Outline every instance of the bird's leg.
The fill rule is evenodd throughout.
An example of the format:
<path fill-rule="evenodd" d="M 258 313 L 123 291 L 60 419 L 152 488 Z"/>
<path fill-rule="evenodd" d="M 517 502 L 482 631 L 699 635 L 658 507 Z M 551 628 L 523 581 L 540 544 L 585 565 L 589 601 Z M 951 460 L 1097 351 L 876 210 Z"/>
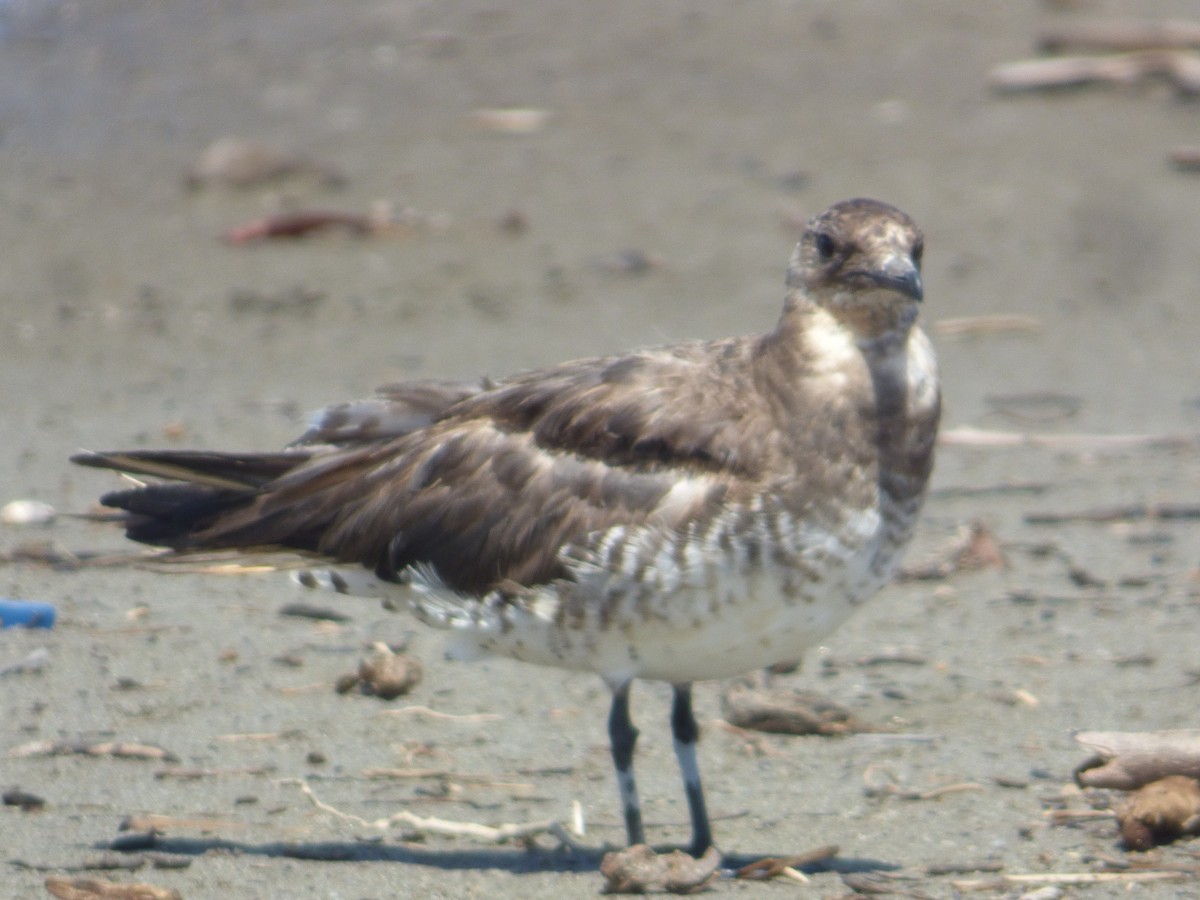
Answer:
<path fill-rule="evenodd" d="M 608 724 L 611 748 L 626 825 L 628 845 L 645 844 L 641 812 L 633 766 L 633 755 L 639 732 L 631 721 L 629 710 L 629 695 L 632 682 L 627 681 L 613 687 L 613 700 Z"/>
<path fill-rule="evenodd" d="M 674 697 L 671 720 L 675 751 L 683 777 L 692 823 L 692 842 L 689 853 L 699 858 L 713 843 L 696 754 L 696 746 L 699 734 L 692 707 L 691 683 L 673 685 Z"/>

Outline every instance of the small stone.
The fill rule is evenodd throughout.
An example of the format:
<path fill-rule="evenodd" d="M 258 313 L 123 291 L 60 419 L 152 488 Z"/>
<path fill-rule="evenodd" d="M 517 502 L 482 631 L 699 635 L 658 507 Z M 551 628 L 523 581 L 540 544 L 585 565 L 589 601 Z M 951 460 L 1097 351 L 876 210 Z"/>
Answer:
<path fill-rule="evenodd" d="M 377 645 L 376 653 L 360 662 L 358 673 L 365 691 L 385 700 L 389 700 L 407 693 L 420 682 L 423 675 L 422 667 L 416 659 L 403 654 L 396 654 L 384 646 Z"/>
<path fill-rule="evenodd" d="M 0 800 L 7 806 L 15 806 L 26 812 L 42 809 L 46 803 L 44 798 L 18 788 L 11 788 L 0 794 Z"/>

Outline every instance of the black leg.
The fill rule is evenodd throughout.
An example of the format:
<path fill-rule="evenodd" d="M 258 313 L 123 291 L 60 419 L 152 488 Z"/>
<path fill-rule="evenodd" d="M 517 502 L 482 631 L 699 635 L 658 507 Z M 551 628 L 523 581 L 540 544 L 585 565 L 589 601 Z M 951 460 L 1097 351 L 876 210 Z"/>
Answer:
<path fill-rule="evenodd" d="M 613 687 L 613 700 L 608 724 L 612 755 L 626 824 L 628 845 L 645 843 L 641 813 L 633 767 L 633 756 L 639 732 L 630 720 L 629 699 L 631 681 Z"/>
<path fill-rule="evenodd" d="M 696 745 L 699 733 L 692 708 L 691 695 L 691 684 L 674 685 L 674 700 L 671 719 L 675 751 L 681 769 L 692 822 L 692 842 L 690 851 L 693 856 L 700 857 L 712 844 L 712 836 L 704 798 L 696 755 Z"/>

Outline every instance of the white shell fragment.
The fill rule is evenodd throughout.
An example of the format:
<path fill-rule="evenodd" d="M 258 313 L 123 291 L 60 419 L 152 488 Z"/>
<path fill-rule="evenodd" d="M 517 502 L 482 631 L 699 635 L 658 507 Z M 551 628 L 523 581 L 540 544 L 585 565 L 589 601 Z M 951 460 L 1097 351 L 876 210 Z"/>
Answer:
<path fill-rule="evenodd" d="M 0 522 L 9 525 L 38 525 L 47 524 L 53 521 L 56 515 L 55 509 L 45 502 L 33 500 L 14 500 L 4 505 L 0 510 Z"/>

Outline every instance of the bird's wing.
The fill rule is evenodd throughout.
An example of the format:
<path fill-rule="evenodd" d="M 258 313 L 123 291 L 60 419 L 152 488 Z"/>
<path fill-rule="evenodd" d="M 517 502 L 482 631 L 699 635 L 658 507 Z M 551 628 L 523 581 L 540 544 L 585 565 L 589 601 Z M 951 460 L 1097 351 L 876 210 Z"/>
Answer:
<path fill-rule="evenodd" d="M 750 351 L 733 342 L 653 350 L 616 359 L 583 361 L 515 378 L 471 395 L 443 411 L 435 422 L 392 439 L 319 449 L 270 482 L 245 492 L 239 505 L 222 495 L 191 533 L 180 539 L 177 518 L 169 518 L 173 546 L 184 548 L 277 545 L 318 552 L 342 561 L 363 563 L 392 578 L 415 563 L 430 567 L 449 588 L 479 594 L 506 584 L 529 586 L 566 576 L 559 552 L 613 526 L 673 528 L 714 515 L 722 499 L 746 480 L 769 422 L 752 396 L 752 379 L 744 365 Z M 176 497 L 163 493 L 148 502 L 154 486 L 105 498 L 126 509 L 155 510 Z"/>

